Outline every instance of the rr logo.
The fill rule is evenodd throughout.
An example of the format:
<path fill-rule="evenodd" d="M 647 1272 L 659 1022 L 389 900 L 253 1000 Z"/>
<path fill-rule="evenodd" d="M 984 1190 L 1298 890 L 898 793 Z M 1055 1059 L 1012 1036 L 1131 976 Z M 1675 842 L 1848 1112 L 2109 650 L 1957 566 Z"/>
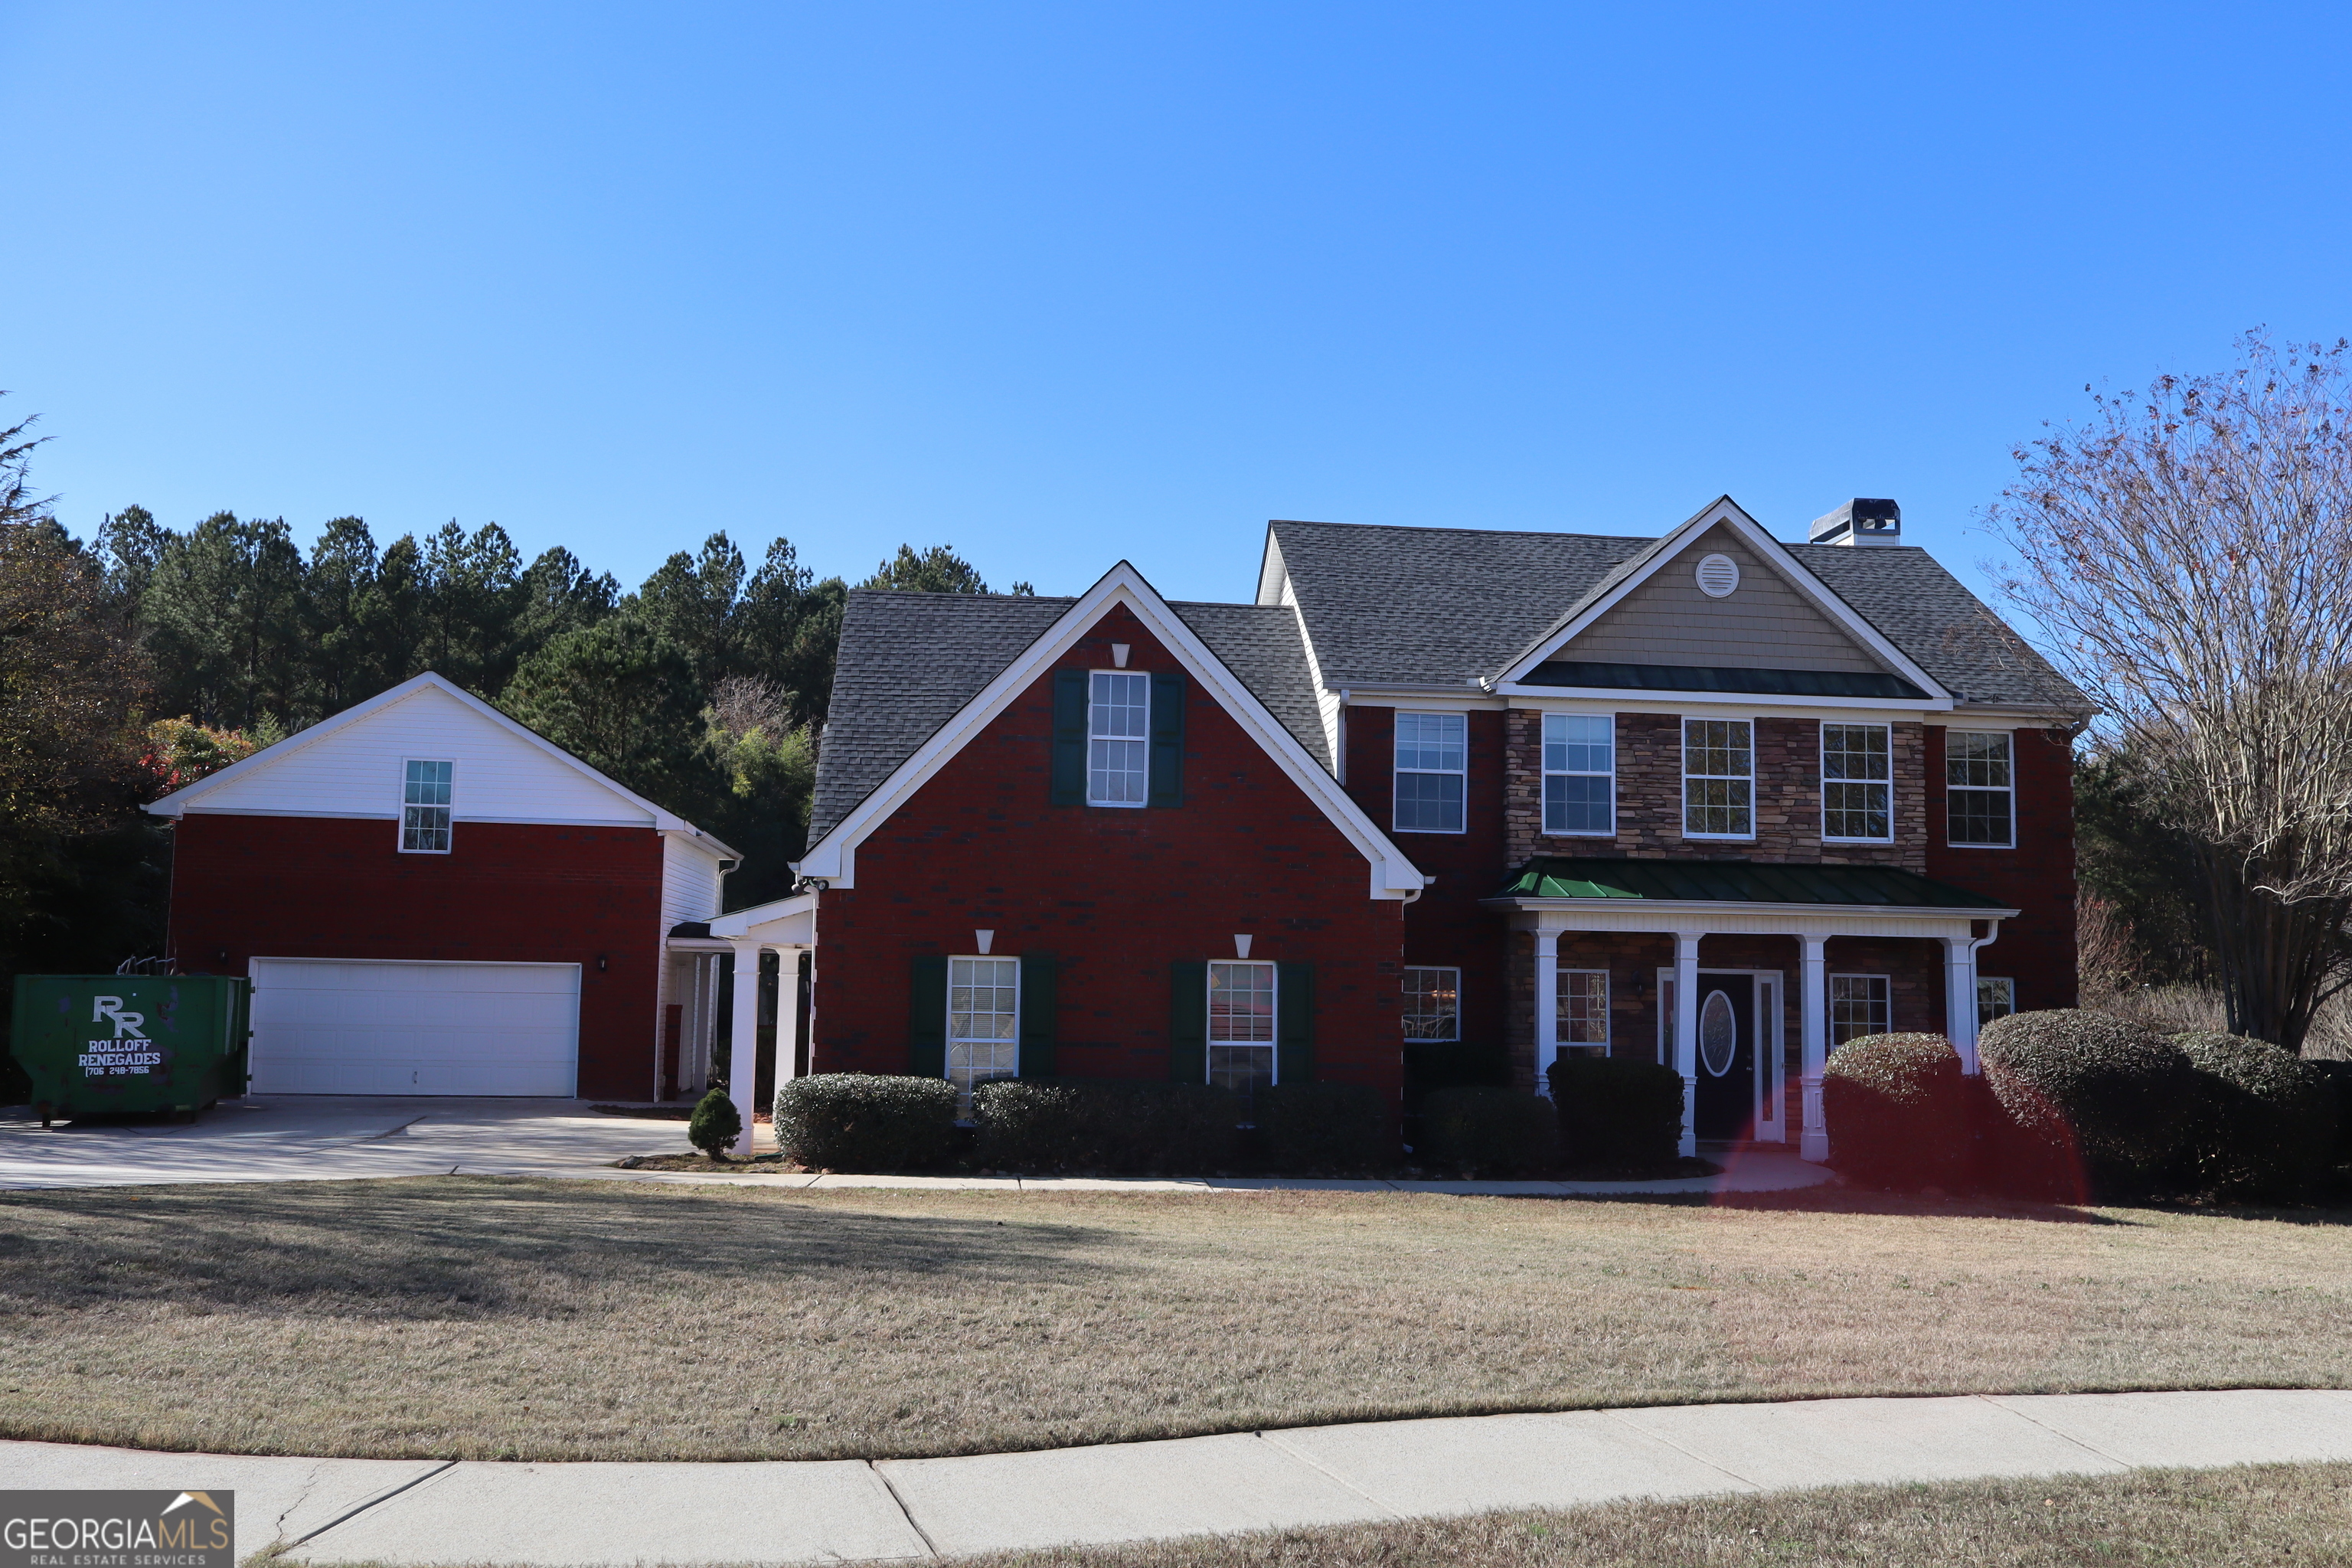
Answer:
<path fill-rule="evenodd" d="M 144 1014 L 123 1011 L 123 1000 L 118 996 L 99 995 L 93 998 L 92 1023 L 111 1020 L 115 1026 L 115 1037 L 146 1039 L 143 1030 Z"/>

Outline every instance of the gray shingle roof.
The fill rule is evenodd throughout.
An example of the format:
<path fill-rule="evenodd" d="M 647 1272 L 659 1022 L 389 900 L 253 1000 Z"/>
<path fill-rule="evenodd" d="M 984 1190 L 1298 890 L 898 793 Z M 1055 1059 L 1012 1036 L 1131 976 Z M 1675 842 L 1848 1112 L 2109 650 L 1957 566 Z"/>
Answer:
<path fill-rule="evenodd" d="M 845 605 L 834 689 L 820 753 L 808 836 L 814 845 L 1076 604 L 1075 598 L 933 594 L 853 589 Z M 1328 771 L 1332 765 L 1297 618 L 1288 608 L 1246 605 L 1177 603 L 1171 607 Z"/>
<path fill-rule="evenodd" d="M 1496 677 L 1537 640 L 1655 552 L 1659 538 L 1375 526 L 1277 521 L 1269 527 L 1328 686 L 1466 685 Z M 1791 545 L 1793 556 L 1914 661 L 1968 702 L 2034 707 L 2086 713 L 2091 704 L 1927 552 L 1915 547 Z"/>

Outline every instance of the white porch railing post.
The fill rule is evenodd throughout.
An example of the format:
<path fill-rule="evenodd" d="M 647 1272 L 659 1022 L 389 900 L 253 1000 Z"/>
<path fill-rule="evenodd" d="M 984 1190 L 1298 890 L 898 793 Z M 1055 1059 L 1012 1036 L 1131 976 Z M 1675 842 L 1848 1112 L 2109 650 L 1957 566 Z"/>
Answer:
<path fill-rule="evenodd" d="M 756 1091 L 757 1022 L 761 943 L 739 939 L 732 942 L 735 961 L 729 1093 L 740 1119 L 741 1129 L 733 1152 L 738 1159 L 748 1159 L 751 1153 L 754 1103 Z"/>
<path fill-rule="evenodd" d="M 1964 1075 L 1974 1076 L 1979 1071 L 1977 1053 L 1978 1009 L 1975 940 L 1971 937 L 1948 937 L 1943 939 L 1947 952 L 1947 1036 L 1961 1058 Z"/>
<path fill-rule="evenodd" d="M 1675 1066 L 1684 1081 L 1684 1105 L 1679 1152 L 1685 1157 L 1696 1154 L 1696 1098 L 1697 1055 L 1697 989 L 1699 931 L 1676 931 L 1675 1032 Z"/>
<path fill-rule="evenodd" d="M 1551 1092 L 1549 1072 L 1558 1055 L 1558 952 L 1559 931 L 1539 928 L 1533 932 L 1535 979 L 1536 1092 L 1549 1097 Z"/>
<path fill-rule="evenodd" d="M 1801 1099 L 1803 1121 L 1800 1150 L 1801 1158 L 1817 1163 L 1827 1160 L 1829 1152 L 1822 1085 L 1826 1055 L 1827 1014 L 1825 972 L 1825 938 L 1803 935 L 1801 942 Z"/>

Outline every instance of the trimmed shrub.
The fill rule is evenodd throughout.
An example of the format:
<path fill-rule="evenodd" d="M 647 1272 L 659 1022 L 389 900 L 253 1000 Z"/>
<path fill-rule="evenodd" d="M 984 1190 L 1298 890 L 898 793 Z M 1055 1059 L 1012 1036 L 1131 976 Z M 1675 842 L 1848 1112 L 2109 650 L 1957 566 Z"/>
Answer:
<path fill-rule="evenodd" d="M 978 1086 L 972 1098 L 978 1127 L 975 1156 L 983 1168 L 1039 1173 L 1068 1171 L 1134 1174 L 1217 1170 L 1232 1163 L 1242 1107 L 1231 1091 L 1213 1086 L 1153 1080 L 1063 1079 L 1000 1080 Z"/>
<path fill-rule="evenodd" d="M 2352 1060 L 2305 1058 L 2305 1065 L 2322 1073 L 2333 1086 L 2336 1093 L 2338 1135 L 2332 1163 L 2337 1165 L 2352 1165 Z"/>
<path fill-rule="evenodd" d="M 689 1118 L 688 1132 L 688 1142 L 714 1160 L 725 1159 L 742 1131 L 741 1117 L 725 1089 L 712 1089 L 698 1101 Z"/>
<path fill-rule="evenodd" d="M 1401 1156 L 1391 1103 L 1368 1085 L 1307 1082 L 1260 1088 L 1255 1094 L 1253 1114 L 1265 1165 L 1276 1172 L 1298 1173 L 1339 1173 L 1391 1166 Z"/>
<path fill-rule="evenodd" d="M 1549 1072 L 1562 1159 L 1582 1168 L 1640 1170 L 1670 1165 L 1677 1159 L 1683 1118 L 1684 1083 L 1673 1068 L 1631 1058 L 1561 1057 L 1553 1063 Z"/>
<path fill-rule="evenodd" d="M 2095 1190 L 2119 1194 L 2137 1191 L 2177 1153 L 2182 1137 L 2192 1091 L 2191 1068 L 2179 1047 L 2143 1026 L 2096 1011 L 2070 1009 L 2013 1014 L 1992 1021 L 1979 1037 L 1979 1059 L 1989 1087 L 2012 1127 L 2048 1157 L 2077 1153 Z"/>
<path fill-rule="evenodd" d="M 1870 1185 L 1914 1189 L 1927 1186 L 1958 1187 L 1969 1178 L 1971 1130 L 1961 1059 L 1950 1043 L 1939 1034 L 1897 1033 L 1858 1037 L 1841 1046 L 1827 1058 L 1822 1079 L 1823 1109 L 1831 1142 L 1831 1165 L 1850 1178 Z"/>
<path fill-rule="evenodd" d="M 1410 1097 L 1416 1100 L 1423 1095 L 1445 1089 L 1467 1087 L 1508 1088 L 1511 1082 L 1509 1058 L 1500 1045 L 1460 1042 L 1409 1043 L 1404 1049 L 1406 1088 Z"/>
<path fill-rule="evenodd" d="M 1552 1105 L 1541 1097 L 1508 1089 L 1463 1088 L 1435 1091 L 1424 1099 L 1421 1115 L 1421 1135 L 1416 1153 L 1423 1164 L 1498 1177 L 1534 1176 L 1549 1171 L 1558 1161 L 1558 1118 Z"/>
<path fill-rule="evenodd" d="M 943 1163 L 954 1145 L 956 1111 L 955 1089 L 944 1078 L 829 1073 L 795 1079 L 779 1086 L 774 1103 L 774 1125 L 782 1155 L 810 1169 L 869 1173 L 927 1168 Z"/>
<path fill-rule="evenodd" d="M 2339 1123 L 2336 1089 L 2326 1072 L 2272 1044 L 2227 1034 L 2194 1031 L 2169 1037 L 2191 1064 L 2196 1087 L 2177 1174 L 2184 1185 L 2201 1194 L 2228 1199 L 2293 1200 L 2307 1193 L 2335 1163 Z"/>

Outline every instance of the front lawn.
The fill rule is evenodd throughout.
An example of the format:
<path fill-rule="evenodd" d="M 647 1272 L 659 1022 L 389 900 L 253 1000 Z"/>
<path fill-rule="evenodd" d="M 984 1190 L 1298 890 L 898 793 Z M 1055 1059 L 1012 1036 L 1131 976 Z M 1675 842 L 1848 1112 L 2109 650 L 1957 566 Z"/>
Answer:
<path fill-rule="evenodd" d="M 1465 1198 L 1412 1194 L 846 1192 L 428 1177 L 399 1181 L 0 1194 L 0 1435 L 177 1448 L 333 1455 L 629 1459 L 940 1455 L 1402 1415 L 1864 1394 L 2352 1384 L 2352 1215 L 1990 1209 L 1808 1192 L 1728 1205 Z"/>
<path fill-rule="evenodd" d="M 1829 1489 L 1349 1526 L 1098 1548 L 1075 1548 L 947 1559 L 940 1568 L 1400 1568 L 1470 1563 L 1484 1568 L 2026 1568 L 2276 1567 L 2299 1564 L 2314 1568 L 2352 1561 L 2352 1464 L 2135 1472 L 2128 1475 Z"/>

